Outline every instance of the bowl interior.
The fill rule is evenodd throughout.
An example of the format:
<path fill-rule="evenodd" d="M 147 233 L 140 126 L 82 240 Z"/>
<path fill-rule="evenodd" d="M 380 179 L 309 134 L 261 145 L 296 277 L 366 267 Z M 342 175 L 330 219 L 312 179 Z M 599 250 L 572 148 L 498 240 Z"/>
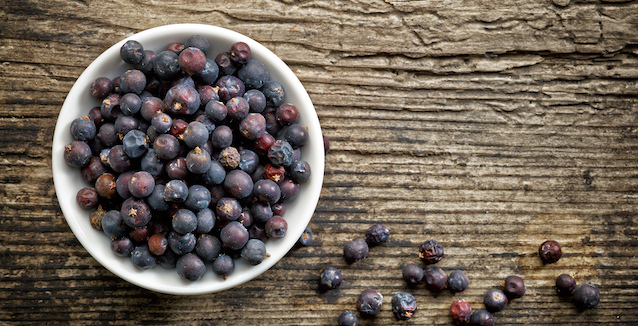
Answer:
<path fill-rule="evenodd" d="M 198 294 L 215 292 L 231 288 L 258 276 L 276 263 L 293 247 L 311 218 L 319 198 L 324 174 L 324 157 L 322 135 L 317 115 L 307 93 L 298 79 L 285 63 L 269 50 L 255 41 L 241 34 L 215 26 L 195 24 L 177 24 L 157 27 L 132 35 L 112 46 L 89 65 L 77 80 L 68 95 L 61 109 L 56 126 L 52 146 L 52 166 L 54 183 L 59 203 L 66 220 L 77 238 L 90 254 L 107 269 L 127 281 L 147 289 L 170 294 Z M 208 264 L 207 271 L 201 280 L 194 282 L 183 281 L 173 269 L 165 269 L 159 266 L 145 272 L 136 268 L 129 259 L 116 256 L 110 249 L 110 240 L 103 232 L 92 229 L 89 219 L 89 211 L 81 209 L 75 200 L 76 192 L 87 185 L 81 177 L 80 170 L 69 167 L 63 159 L 64 146 L 72 141 L 69 128 L 72 121 L 87 114 L 92 107 L 99 106 L 100 102 L 90 96 L 90 85 L 97 77 L 104 76 L 111 78 L 118 76 L 132 67 L 122 61 L 119 55 L 119 49 L 126 40 L 133 39 L 138 41 L 146 48 L 160 53 L 169 43 L 184 41 L 194 33 L 209 39 L 212 48 L 207 57 L 213 58 L 219 53 L 228 50 L 234 42 L 243 41 L 251 47 L 252 57 L 260 60 L 268 67 L 271 80 L 277 80 L 285 87 L 285 102 L 293 103 L 300 110 L 300 124 L 308 126 L 309 141 L 302 149 L 302 156 L 312 167 L 312 178 L 306 183 L 302 184 L 299 196 L 293 201 L 287 203 L 285 217 L 288 224 L 287 235 L 280 239 L 270 239 L 266 241 L 267 252 L 271 255 L 257 266 L 251 266 L 241 259 L 236 260 L 236 270 L 225 280 L 215 275 Z"/>

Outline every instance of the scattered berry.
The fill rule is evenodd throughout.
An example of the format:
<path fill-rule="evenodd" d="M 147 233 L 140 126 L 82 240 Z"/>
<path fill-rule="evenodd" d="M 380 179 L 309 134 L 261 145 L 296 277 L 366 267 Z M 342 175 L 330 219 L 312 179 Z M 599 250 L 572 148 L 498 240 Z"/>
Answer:
<path fill-rule="evenodd" d="M 387 227 L 377 224 L 372 226 L 366 231 L 365 235 L 365 239 L 369 246 L 375 246 L 384 243 L 389 239 L 390 233 Z"/>
<path fill-rule="evenodd" d="M 346 243 L 344 247 L 344 256 L 347 262 L 351 264 L 361 260 L 367 257 L 369 249 L 368 244 L 361 238 L 355 238 L 355 239 Z"/>
<path fill-rule="evenodd" d="M 411 318 L 417 310 L 417 306 L 415 297 L 411 294 L 406 292 L 402 292 L 394 295 L 391 301 L 393 314 L 394 314 L 397 320 L 407 320 Z"/>
<path fill-rule="evenodd" d="M 375 316 L 380 310 L 383 302 L 383 297 L 380 292 L 375 289 L 367 289 L 362 291 L 357 300 L 357 308 L 360 313 L 364 316 L 369 317 Z"/>
<path fill-rule="evenodd" d="M 576 282 L 573 277 L 567 274 L 562 274 L 557 277 L 555 284 L 556 284 L 556 289 L 559 295 L 563 295 L 563 296 L 572 294 L 576 287 Z"/>
<path fill-rule="evenodd" d="M 455 324 L 463 324 L 468 321 L 472 312 L 471 305 L 467 302 L 463 300 L 457 300 L 452 303 L 450 310 L 450 314 Z"/>
<path fill-rule="evenodd" d="M 513 275 L 507 277 L 504 282 L 503 287 L 503 292 L 505 293 L 509 300 L 518 298 L 522 297 L 525 293 L 526 289 L 523 279 L 518 276 Z"/>
<path fill-rule="evenodd" d="M 421 244 L 419 248 L 420 252 L 419 256 L 425 264 L 434 264 L 440 261 L 444 257 L 444 253 L 443 246 L 438 241 L 434 240 L 427 240 Z"/>
<path fill-rule="evenodd" d="M 548 240 L 544 242 L 539 246 L 539 255 L 544 264 L 549 264 L 557 262 L 560 258 L 562 254 L 561 245 L 557 242 L 552 240 Z"/>
<path fill-rule="evenodd" d="M 592 309 L 596 307 L 599 303 L 600 299 L 600 293 L 598 288 L 590 284 L 585 283 L 576 287 L 573 293 L 574 297 L 574 301 L 579 309 Z"/>
<path fill-rule="evenodd" d="M 326 290 L 335 289 L 341 285 L 342 281 L 342 275 L 340 270 L 334 267 L 328 267 L 321 272 L 320 280 L 319 282 L 321 287 Z"/>

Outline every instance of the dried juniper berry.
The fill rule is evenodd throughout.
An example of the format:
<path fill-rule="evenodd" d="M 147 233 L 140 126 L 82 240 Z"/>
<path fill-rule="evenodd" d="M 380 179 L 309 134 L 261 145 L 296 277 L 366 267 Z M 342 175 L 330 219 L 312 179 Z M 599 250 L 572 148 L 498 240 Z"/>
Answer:
<path fill-rule="evenodd" d="M 241 157 L 239 153 L 235 147 L 230 146 L 221 150 L 219 154 L 219 161 L 222 166 L 228 169 L 234 169 L 238 167 L 241 159 Z"/>
<path fill-rule="evenodd" d="M 284 99 L 285 95 L 283 86 L 277 81 L 272 80 L 265 83 L 261 90 L 265 96 L 267 101 L 267 104 L 273 107 L 278 107 L 284 103 Z"/>
<path fill-rule="evenodd" d="M 106 172 L 106 168 L 99 157 L 92 156 L 89 160 L 89 164 L 81 169 L 81 174 L 83 178 L 87 183 L 94 184 L 99 176 Z"/>
<path fill-rule="evenodd" d="M 139 121 L 135 117 L 123 115 L 117 117 L 114 123 L 115 130 L 116 130 L 120 139 L 125 135 L 132 130 L 138 129 L 139 125 Z"/>
<path fill-rule="evenodd" d="M 582 310 L 587 309 L 593 309 L 599 304 L 600 300 L 600 293 L 597 287 L 587 283 L 583 283 L 576 287 L 573 293 L 573 298 L 575 303 L 578 308 Z"/>
<path fill-rule="evenodd" d="M 179 257 L 178 256 L 173 250 L 166 250 L 164 254 L 159 256 L 157 256 L 157 263 L 164 268 L 169 269 L 174 269 L 176 266 L 176 262 Z"/>
<path fill-rule="evenodd" d="M 196 147 L 188 153 L 186 157 L 186 163 L 187 169 L 191 172 L 195 174 L 202 174 L 206 172 L 210 168 L 211 160 L 210 154 L 206 151 L 202 150 L 198 147 Z"/>
<path fill-rule="evenodd" d="M 557 262 L 560 258 L 562 254 L 561 245 L 557 242 L 552 240 L 548 240 L 544 242 L 539 246 L 539 255 L 544 264 L 549 264 Z"/>
<path fill-rule="evenodd" d="M 297 244 L 303 246 L 309 246 L 312 242 L 312 237 L 313 239 L 311 227 L 307 225 L 303 232 L 298 241 Z M 283 214 L 277 214 L 281 216 Z"/>
<path fill-rule="evenodd" d="M 196 238 L 193 233 L 180 234 L 171 230 L 168 235 L 169 246 L 174 253 L 178 255 L 182 255 L 191 252 L 195 249 L 196 243 Z"/>
<path fill-rule="evenodd" d="M 220 240 L 216 237 L 208 234 L 204 234 L 196 241 L 195 253 L 205 262 L 212 262 L 221 253 L 222 247 Z"/>
<path fill-rule="evenodd" d="M 104 99 L 106 96 L 110 94 L 113 89 L 113 85 L 111 79 L 104 77 L 98 77 L 90 86 L 90 91 L 92 96 L 97 99 L 100 100 Z"/>
<path fill-rule="evenodd" d="M 216 57 L 214 61 L 218 66 L 222 75 L 233 75 L 235 72 L 237 68 L 237 64 L 232 60 L 230 54 L 227 52 L 220 52 Z"/>
<path fill-rule="evenodd" d="M 256 59 L 250 59 L 247 63 L 238 69 L 237 74 L 238 78 L 243 81 L 247 89 L 258 89 L 262 87 L 269 79 L 269 74 L 268 70 L 264 64 L 260 61 Z"/>
<path fill-rule="evenodd" d="M 86 142 L 80 141 L 74 141 L 64 147 L 64 152 L 63 156 L 66 163 L 70 166 L 76 168 L 81 168 L 87 166 L 89 163 L 92 152 L 89 146 Z"/>
<path fill-rule="evenodd" d="M 188 124 L 183 134 L 183 139 L 187 146 L 192 148 L 196 147 L 201 146 L 208 140 L 209 136 L 209 132 L 207 127 L 203 124 L 197 121 L 193 121 Z"/>
<path fill-rule="evenodd" d="M 132 164 L 130 159 L 127 154 L 126 154 L 122 145 L 115 145 L 110 149 L 108 157 L 108 161 L 111 168 L 116 172 L 121 173 L 125 172 L 129 170 Z"/>
<path fill-rule="evenodd" d="M 163 51 L 158 53 L 153 63 L 153 71 L 157 77 L 163 80 L 173 80 L 177 78 L 180 73 L 179 60 L 178 54 L 174 52 L 170 51 Z"/>
<path fill-rule="evenodd" d="M 210 208 L 207 207 L 201 210 L 196 213 L 197 221 L 197 225 L 196 232 L 200 234 L 209 233 L 213 229 L 215 222 L 215 216 L 213 212 Z"/>
<path fill-rule="evenodd" d="M 510 300 L 522 297 L 525 293 L 526 287 L 522 278 L 518 276 L 513 275 L 508 277 L 504 280 L 503 287 L 503 291 L 508 298 Z"/>
<path fill-rule="evenodd" d="M 253 189 L 253 193 L 256 199 L 270 204 L 273 204 L 279 201 L 281 194 L 280 188 L 274 181 L 266 179 L 262 179 L 257 181 L 254 185 Z"/>
<path fill-rule="evenodd" d="M 115 94 L 122 95 L 123 93 L 120 87 L 120 84 L 121 76 L 117 76 L 112 79 L 113 90 L 111 91 Z M 118 108 L 119 110 L 119 107 Z"/>
<path fill-rule="evenodd" d="M 148 240 L 149 251 L 154 255 L 158 256 L 164 254 L 164 253 L 168 248 L 168 240 L 164 235 L 158 234 L 152 234 Z"/>
<path fill-rule="evenodd" d="M 254 172 L 250 174 L 253 181 L 254 182 L 255 182 L 263 178 L 264 178 L 264 166 L 262 165 L 257 166 L 257 167 Z"/>
<path fill-rule="evenodd" d="M 383 301 L 383 297 L 380 292 L 375 289 L 366 289 L 358 296 L 356 305 L 358 310 L 363 316 L 368 317 L 372 317 L 376 315 L 380 311 Z"/>
<path fill-rule="evenodd" d="M 247 261 L 250 264 L 254 266 L 260 264 L 264 259 L 267 255 L 266 248 L 264 242 L 258 239 L 249 239 L 245 246 L 241 249 L 241 257 Z"/>
<path fill-rule="evenodd" d="M 98 132 L 96 136 L 103 145 L 107 147 L 111 147 L 117 144 L 119 140 L 117 133 L 115 129 L 114 124 L 110 123 L 105 123 L 100 127 Z"/>
<path fill-rule="evenodd" d="M 161 159 L 170 160 L 175 158 L 179 153 L 180 145 L 178 140 L 173 135 L 167 134 L 163 134 L 158 136 L 155 140 L 153 144 L 153 148 L 157 156 Z"/>
<path fill-rule="evenodd" d="M 217 92 L 217 89 L 209 85 L 201 85 L 197 87 L 197 88 L 200 98 L 200 107 L 205 107 L 209 102 L 214 101 L 219 101 L 219 96 Z"/>
<path fill-rule="evenodd" d="M 376 224 L 367 229 L 365 235 L 365 239 L 369 246 L 379 245 L 388 241 L 390 234 L 388 228 L 380 224 Z"/>
<path fill-rule="evenodd" d="M 122 204 L 120 211 L 121 217 L 125 224 L 132 228 L 142 227 L 146 225 L 150 222 L 152 216 L 151 214 L 151 210 L 147 203 L 142 199 L 132 197 L 125 200 Z"/>
<path fill-rule="evenodd" d="M 442 269 L 438 267 L 429 267 L 424 274 L 425 285 L 427 289 L 433 292 L 439 292 L 443 290 L 447 286 L 447 282 L 448 278 L 446 273 Z"/>
<path fill-rule="evenodd" d="M 189 47 L 194 47 L 199 49 L 205 54 L 209 53 L 210 47 L 211 49 L 210 44 L 206 38 L 200 35 L 191 35 L 190 37 L 186 39 L 184 43 L 184 47 L 188 48 Z"/>
<path fill-rule="evenodd" d="M 172 119 L 168 114 L 161 112 L 160 112 L 156 114 L 151 118 L 151 124 L 155 129 L 158 133 L 162 134 L 167 133 L 170 129 L 172 125 L 173 120 Z"/>
<path fill-rule="evenodd" d="M 223 197 L 217 202 L 216 207 L 216 214 L 217 218 L 221 221 L 233 221 L 238 219 L 240 215 L 242 210 L 240 205 L 238 201 L 234 198 L 227 197 Z"/>
<path fill-rule="evenodd" d="M 147 76 L 153 73 L 153 64 L 156 57 L 156 53 L 154 51 L 150 50 L 144 50 L 143 53 L 142 58 L 139 63 L 135 64 L 135 69 L 137 69 L 143 72 Z"/>
<path fill-rule="evenodd" d="M 232 257 L 228 255 L 224 254 L 220 254 L 215 260 L 212 265 L 212 269 L 214 273 L 222 277 L 224 280 L 234 271 L 235 267 L 234 261 Z"/>
<path fill-rule="evenodd" d="M 269 148 L 273 145 L 276 140 L 273 136 L 268 133 L 264 133 L 262 136 L 255 140 L 253 145 L 253 149 L 257 154 L 262 155 L 266 155 L 267 152 Z"/>
<path fill-rule="evenodd" d="M 111 241 L 110 246 L 111 250 L 117 255 L 121 257 L 126 257 L 130 256 L 134 248 L 134 244 L 133 243 L 130 239 L 126 237 L 121 237 L 123 238 L 114 239 Z"/>
<path fill-rule="evenodd" d="M 250 239 L 258 239 L 263 241 L 268 238 L 264 228 L 263 227 L 256 224 L 253 224 L 249 229 L 249 235 Z"/>
<path fill-rule="evenodd" d="M 261 113 L 266 107 L 266 99 L 262 92 L 256 89 L 250 89 L 245 92 L 243 96 L 248 103 L 250 108 L 250 112 Z"/>
<path fill-rule="evenodd" d="M 351 311 L 343 311 L 339 316 L 337 320 L 339 326 L 358 326 L 359 324 L 359 320 L 357 316 Z"/>
<path fill-rule="evenodd" d="M 338 288 L 342 282 L 342 275 L 340 270 L 334 267 L 329 267 L 321 271 L 319 282 L 320 287 L 324 290 L 329 290 Z"/>
<path fill-rule="evenodd" d="M 106 235 L 112 238 L 118 238 L 123 236 L 126 232 L 126 228 L 124 224 L 119 211 L 115 210 L 111 210 L 106 212 L 102 219 L 102 229 Z"/>
<path fill-rule="evenodd" d="M 123 93 L 132 93 L 139 94 L 143 91 L 146 86 L 146 77 L 142 71 L 135 69 L 130 69 L 125 72 L 120 78 L 120 88 Z"/>
<path fill-rule="evenodd" d="M 231 146 L 233 139 L 233 133 L 231 128 L 225 125 L 221 125 L 214 130 L 211 135 L 211 145 L 215 148 L 226 148 Z"/>
<path fill-rule="evenodd" d="M 394 295 L 391 301 L 392 307 L 392 311 L 395 316 L 396 320 L 409 320 L 413 316 L 417 309 L 416 298 L 411 294 L 406 292 L 402 292 Z"/>
<path fill-rule="evenodd" d="M 104 117 L 102 114 L 99 106 L 95 106 L 97 107 L 94 107 L 88 112 L 87 117 L 95 124 L 96 128 L 96 129 L 100 127 L 106 122 Z"/>
<path fill-rule="evenodd" d="M 424 275 L 424 269 L 419 266 L 413 263 L 409 263 L 404 266 L 402 273 L 403 277 L 409 287 L 415 287 L 422 282 Z"/>
<path fill-rule="evenodd" d="M 420 251 L 419 256 L 424 263 L 429 264 L 433 264 L 438 262 L 444 257 L 444 253 L 443 246 L 438 241 L 434 240 L 427 240 L 420 245 L 419 250 Z"/>
<path fill-rule="evenodd" d="M 131 64 L 138 64 L 142 59 L 144 51 L 142 44 L 137 41 L 133 40 L 129 40 L 124 43 L 120 49 L 120 56 L 124 62 Z"/>
<path fill-rule="evenodd" d="M 576 283 L 575 279 L 571 276 L 567 274 L 562 274 L 557 277 L 557 278 L 555 282 L 555 286 L 558 293 L 560 295 L 564 296 L 569 295 L 574 291 L 576 287 Z"/>
<path fill-rule="evenodd" d="M 226 171 L 222 165 L 216 160 L 212 160 L 209 168 L 203 175 L 202 173 L 201 179 L 204 184 L 209 186 L 221 184 L 226 176 Z"/>
<path fill-rule="evenodd" d="M 200 107 L 200 99 L 199 94 L 196 89 L 186 84 L 177 84 L 169 89 L 164 99 L 167 112 L 173 114 L 191 115 Z"/>
<path fill-rule="evenodd" d="M 464 300 L 455 300 L 450 307 L 450 314 L 454 323 L 458 325 L 461 324 L 465 324 L 469 319 L 472 313 L 471 305 Z"/>
<path fill-rule="evenodd" d="M 187 253 L 178 259 L 176 263 L 176 269 L 179 276 L 183 279 L 189 281 L 195 281 L 200 280 L 206 271 L 206 267 L 203 261 L 196 255 L 192 253 Z"/>
<path fill-rule="evenodd" d="M 239 97 L 234 97 L 230 99 L 226 102 L 227 112 L 227 116 L 232 119 L 237 120 L 241 120 L 247 117 L 249 113 L 249 105 L 247 101 L 242 97 L 238 96 Z M 259 128 L 258 123 L 253 127 Z"/>
<path fill-rule="evenodd" d="M 97 129 L 95 123 L 88 116 L 84 116 L 84 117 L 73 120 L 70 127 L 70 132 L 74 139 L 81 141 L 87 141 L 93 139 L 96 135 Z"/>
<path fill-rule="evenodd" d="M 284 103 L 276 109 L 275 114 L 277 121 L 281 124 L 285 126 L 291 125 L 297 122 L 299 117 L 299 113 L 297 107 L 292 104 L 288 103 Z"/>
<path fill-rule="evenodd" d="M 205 113 L 207 117 L 213 121 L 217 121 L 217 122 L 221 121 L 225 119 L 227 115 L 227 109 L 224 103 L 220 102 L 216 100 L 211 100 L 206 104 L 205 109 Z"/>
<path fill-rule="evenodd" d="M 461 292 L 467 289 L 469 285 L 469 280 L 463 271 L 459 270 L 454 270 L 449 274 L 448 281 L 448 289 L 454 292 Z"/>
<path fill-rule="evenodd" d="M 76 196 L 76 200 L 80 207 L 84 209 L 91 209 L 96 207 L 98 203 L 99 199 L 97 191 L 92 187 L 84 187 L 77 192 Z"/>
<path fill-rule="evenodd" d="M 128 235 L 129 238 L 135 243 L 147 243 L 151 235 L 151 229 L 150 229 L 147 224 L 146 226 L 138 227 L 131 229 Z"/>
<path fill-rule="evenodd" d="M 240 64 L 246 64 L 251 57 L 251 49 L 246 43 L 242 42 L 235 42 L 230 48 L 229 55 L 230 53 L 231 60 Z"/>
<path fill-rule="evenodd" d="M 178 61 L 179 65 L 182 70 L 190 75 L 198 74 L 203 71 L 206 65 L 206 56 L 203 51 L 197 48 L 193 47 L 186 47 L 178 56 Z"/>
<path fill-rule="evenodd" d="M 229 75 L 225 75 L 218 79 L 216 85 L 219 89 L 218 93 L 222 102 L 226 103 L 233 98 L 237 97 L 241 97 L 245 92 L 245 86 L 243 82 L 239 78 Z"/>
<path fill-rule="evenodd" d="M 239 222 L 247 228 L 249 228 L 253 223 L 253 219 L 251 211 L 246 207 L 244 207 L 241 212 L 240 217 L 236 220 Z"/>
<path fill-rule="evenodd" d="M 171 43 L 166 46 L 165 50 L 168 51 L 172 52 L 178 55 L 184 50 L 185 46 L 183 43 L 175 42 L 173 43 Z"/>
<path fill-rule="evenodd" d="M 174 136 L 178 139 L 183 140 L 183 134 L 186 129 L 189 123 L 182 119 L 174 119 L 172 125 L 171 124 L 170 134 Z"/>
<path fill-rule="evenodd" d="M 306 127 L 296 123 L 294 123 L 287 128 L 284 132 L 284 139 L 289 142 L 290 145 L 294 148 L 298 148 L 306 144 L 308 140 L 309 136 Z"/>
<path fill-rule="evenodd" d="M 266 203 L 260 202 L 255 202 L 250 206 L 252 216 L 256 222 L 262 225 L 268 222 L 274 215 L 270 205 Z"/>
<path fill-rule="evenodd" d="M 285 201 L 292 201 L 298 196 L 300 188 L 299 184 L 289 179 L 285 179 L 278 184 L 280 188 L 281 192 L 281 199 Z"/>
<path fill-rule="evenodd" d="M 194 185 L 189 188 L 189 193 L 187 198 L 184 203 L 185 207 L 195 212 L 197 212 L 209 206 L 211 199 L 211 195 L 208 189 L 201 185 Z"/>
<path fill-rule="evenodd" d="M 217 79 L 219 75 L 219 68 L 215 61 L 207 58 L 204 69 L 198 74 L 195 77 L 200 84 L 209 85 L 213 84 Z M 218 95 L 216 99 L 219 99 Z M 217 95 L 217 92 L 214 93 Z"/>
<path fill-rule="evenodd" d="M 141 156 L 148 150 L 149 146 L 149 140 L 147 135 L 143 132 L 139 130 L 132 130 L 123 137 L 122 142 L 123 149 L 127 156 L 132 158 L 136 158 Z"/>
<path fill-rule="evenodd" d="M 129 189 L 129 184 L 131 179 L 132 179 L 134 172 L 132 171 L 128 171 L 123 173 L 122 173 L 117 177 L 116 182 L 116 190 L 118 194 L 121 198 L 126 199 L 132 196 Z"/>
<path fill-rule="evenodd" d="M 256 153 L 252 151 L 247 149 L 242 149 L 244 150 L 239 151 L 240 161 L 239 159 L 238 167 L 243 171 L 250 174 L 254 172 L 259 165 L 259 157 Z"/>
<path fill-rule="evenodd" d="M 273 144 L 268 150 L 267 155 L 273 165 L 288 167 L 292 162 L 292 154 L 293 150 L 291 146 L 287 141 L 283 140 L 276 140 Z"/>
<path fill-rule="evenodd" d="M 368 244 L 361 238 L 356 238 L 346 243 L 343 250 L 345 260 L 350 264 L 361 260 L 367 257 L 369 249 Z"/>
<path fill-rule="evenodd" d="M 281 166 L 276 166 L 269 163 L 264 168 L 264 170 L 263 175 L 264 179 L 271 180 L 276 183 L 277 183 L 283 180 L 285 175 L 285 168 Z"/>
<path fill-rule="evenodd" d="M 262 113 L 266 121 L 266 129 L 267 133 L 272 134 L 270 135 L 278 136 L 280 133 L 282 129 L 282 125 L 277 121 L 274 109 L 271 107 L 267 107 Z"/>
<path fill-rule="evenodd" d="M 147 172 L 151 174 L 152 176 L 156 177 L 160 176 L 164 169 L 164 163 L 157 155 L 153 149 L 149 149 L 146 153 L 142 158 L 140 162 L 141 168 L 142 170 Z"/>
<path fill-rule="evenodd" d="M 106 199 L 111 199 L 117 197 L 116 184 L 116 179 L 114 175 L 110 173 L 104 173 L 97 178 L 95 184 L 95 188 L 99 196 Z"/>
<path fill-rule="evenodd" d="M 508 299 L 506 295 L 501 290 L 497 289 L 491 289 L 486 292 L 483 300 L 486 310 L 492 313 L 498 312 L 504 309 L 508 303 Z"/>
<path fill-rule="evenodd" d="M 164 200 L 168 202 L 180 203 L 185 201 L 188 196 L 188 187 L 183 181 L 179 180 L 171 180 L 166 183 L 164 191 Z"/>
<path fill-rule="evenodd" d="M 163 100 L 157 97 L 151 97 L 144 100 L 141 107 L 139 112 L 144 120 L 151 121 L 152 117 L 159 113 L 163 113 L 165 109 L 165 105 Z M 160 133 L 165 133 L 165 131 Z"/>
<path fill-rule="evenodd" d="M 197 218 L 195 214 L 191 210 L 187 209 L 178 209 L 172 216 L 172 220 L 171 224 L 174 230 L 178 233 L 183 234 L 189 233 L 195 231 L 197 227 Z"/>
<path fill-rule="evenodd" d="M 245 172 L 241 170 L 230 170 L 227 174 L 225 179 L 223 183 L 224 189 L 233 196 L 238 199 L 246 198 L 252 193 L 253 189 L 253 182 L 251 177 Z"/>
<path fill-rule="evenodd" d="M 474 326 L 493 326 L 494 324 L 494 318 L 492 314 L 486 310 L 484 309 L 479 309 L 475 311 L 474 311 L 470 317 L 469 321 L 469 325 Z"/>
<path fill-rule="evenodd" d="M 182 157 L 178 157 L 169 161 L 166 166 L 166 170 L 167 176 L 171 179 L 184 179 L 189 173 L 186 164 L 186 160 Z"/>
<path fill-rule="evenodd" d="M 148 245 L 145 244 L 135 247 L 131 253 L 131 259 L 134 265 L 138 268 L 144 270 L 153 268 L 156 264 L 156 258 L 151 254 L 149 250 Z"/>
<path fill-rule="evenodd" d="M 134 93 L 126 93 L 121 97 L 120 102 L 120 109 L 124 115 L 131 115 L 135 114 L 140 111 L 142 105 L 142 101 L 138 95 Z"/>
<path fill-rule="evenodd" d="M 128 185 L 128 189 L 131 195 L 138 198 L 143 198 L 147 197 L 151 194 L 154 189 L 155 185 L 155 180 L 151 174 L 145 171 L 139 171 L 134 173 L 129 181 Z"/>
<path fill-rule="evenodd" d="M 274 216 L 266 222 L 265 227 L 266 234 L 271 238 L 280 238 L 284 237 L 287 231 L 287 221 L 280 216 Z"/>
<path fill-rule="evenodd" d="M 310 164 L 306 161 L 300 160 L 302 161 L 293 162 L 290 168 L 290 177 L 295 181 L 299 183 L 303 183 L 309 181 L 311 174 Z"/>
<path fill-rule="evenodd" d="M 251 140 L 255 140 L 261 137 L 265 133 L 266 125 L 265 119 L 262 114 L 256 113 L 249 113 L 241 122 L 239 126 L 239 130 L 244 137 L 245 138 Z"/>

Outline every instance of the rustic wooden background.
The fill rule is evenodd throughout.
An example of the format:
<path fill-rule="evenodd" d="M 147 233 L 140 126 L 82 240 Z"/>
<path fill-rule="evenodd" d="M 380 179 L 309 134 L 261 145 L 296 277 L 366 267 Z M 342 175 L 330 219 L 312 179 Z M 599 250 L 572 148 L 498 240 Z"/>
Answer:
<path fill-rule="evenodd" d="M 361 325 L 397 325 L 389 305 L 393 293 L 407 290 L 401 279 L 401 266 L 417 257 L 419 242 L 435 238 L 444 244 L 447 256 L 438 266 L 464 269 L 472 281 L 469 290 L 456 296 L 446 292 L 436 296 L 423 289 L 414 290 L 420 309 L 407 325 L 452 325 L 447 309 L 455 298 L 463 298 L 480 308 L 483 294 L 509 274 L 522 275 L 528 284 L 527 295 L 495 315 L 499 325 L 638 324 L 638 15 L 638 1 L 552 0 L 308 1 L 185 1 L 3 0 L 0 11 L 0 324 L 334 325 L 342 310 L 355 309 L 356 296 L 366 287 L 378 287 L 385 297 L 382 311 L 376 319 L 362 321 Z M 155 294 L 122 281 L 97 263 L 76 240 L 59 210 L 51 177 L 51 143 L 57 115 L 68 91 L 86 66 L 104 50 L 128 35 L 154 26 L 180 22 L 208 23 L 236 30 L 264 44 L 287 62 L 306 87 L 316 107 L 324 132 L 331 140 L 322 195 L 311 225 L 316 235 L 312 246 L 295 250 L 261 277 L 225 293 L 188 297 Z M 552 286 L 557 274 L 573 273 L 579 281 L 599 285 L 603 298 L 597 309 L 579 313 L 569 301 L 558 298 Z M 393 233 L 387 246 L 372 249 L 368 259 L 347 267 L 341 255 L 343 244 L 377 222 L 385 224 Z M 323 293 L 317 291 L 318 272 L 329 264 L 342 268 L 345 280 L 340 290 Z M 538 244 L 551 237 L 563 244 L 565 255 L 556 265 L 542 266 L 536 252 Z"/>

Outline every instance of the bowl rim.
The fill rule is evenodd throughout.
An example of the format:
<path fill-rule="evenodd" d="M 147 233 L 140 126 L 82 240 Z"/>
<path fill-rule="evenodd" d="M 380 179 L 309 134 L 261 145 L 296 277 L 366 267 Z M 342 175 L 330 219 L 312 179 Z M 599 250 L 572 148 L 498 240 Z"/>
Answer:
<path fill-rule="evenodd" d="M 323 150 L 323 141 L 321 129 L 316 111 L 307 92 L 292 70 L 276 55 L 263 45 L 243 34 L 221 27 L 204 24 L 192 24 L 188 23 L 157 26 L 128 36 L 111 46 L 97 57 L 78 77 L 65 99 L 57 119 L 52 144 L 52 171 L 57 200 L 67 223 L 78 240 L 91 256 L 109 271 L 128 282 L 149 290 L 161 293 L 179 295 L 192 295 L 218 292 L 232 288 L 253 279 L 272 267 L 294 247 L 299 237 L 311 219 L 319 199 L 323 181 L 325 157 Z M 115 57 L 120 60 L 119 51 L 122 45 L 128 40 L 134 39 L 144 45 L 145 41 L 164 38 L 168 41 L 180 34 L 187 35 L 199 34 L 206 37 L 213 44 L 208 35 L 213 35 L 217 38 L 233 42 L 242 41 L 249 45 L 254 56 L 264 62 L 272 76 L 273 72 L 284 77 L 275 79 L 285 86 L 287 96 L 292 93 L 295 98 L 294 105 L 300 108 L 304 125 L 308 126 L 309 134 L 309 143 L 305 146 L 312 145 L 313 151 L 309 154 L 313 157 L 317 156 L 312 162 L 312 178 L 302 185 L 302 193 L 293 203 L 299 202 L 303 194 L 304 203 L 296 205 L 302 212 L 301 216 L 295 216 L 294 228 L 289 228 L 286 235 L 280 239 L 269 239 L 266 243 L 267 248 L 275 246 L 276 251 L 268 251 L 270 256 L 258 265 L 249 267 L 248 273 L 237 275 L 237 269 L 225 281 L 215 280 L 190 282 L 178 280 L 176 284 L 166 284 L 150 283 L 144 275 L 147 271 L 131 271 L 117 264 L 111 265 L 114 259 L 128 261 L 121 264 L 132 264 L 129 259 L 117 256 L 111 252 L 111 257 L 104 257 L 102 248 L 97 248 L 92 240 L 96 231 L 105 236 L 100 230 L 86 231 L 86 221 L 79 221 L 89 215 L 89 211 L 80 209 L 75 200 L 75 192 L 69 197 L 68 174 L 69 167 L 63 159 L 63 152 L 66 141 L 70 135 L 68 128 L 71 121 L 77 117 L 71 114 L 79 109 L 71 107 L 81 98 L 92 81 L 101 76 L 98 72 L 101 67 L 110 62 Z M 213 274 L 208 263 L 206 274 Z M 83 112 L 88 112 L 88 108 L 82 108 Z M 158 265 L 154 268 L 164 269 Z M 172 272 L 179 278 L 173 268 Z M 285 215 L 285 219 L 289 220 L 289 216 Z M 86 182 L 81 180 L 86 187 Z"/>

